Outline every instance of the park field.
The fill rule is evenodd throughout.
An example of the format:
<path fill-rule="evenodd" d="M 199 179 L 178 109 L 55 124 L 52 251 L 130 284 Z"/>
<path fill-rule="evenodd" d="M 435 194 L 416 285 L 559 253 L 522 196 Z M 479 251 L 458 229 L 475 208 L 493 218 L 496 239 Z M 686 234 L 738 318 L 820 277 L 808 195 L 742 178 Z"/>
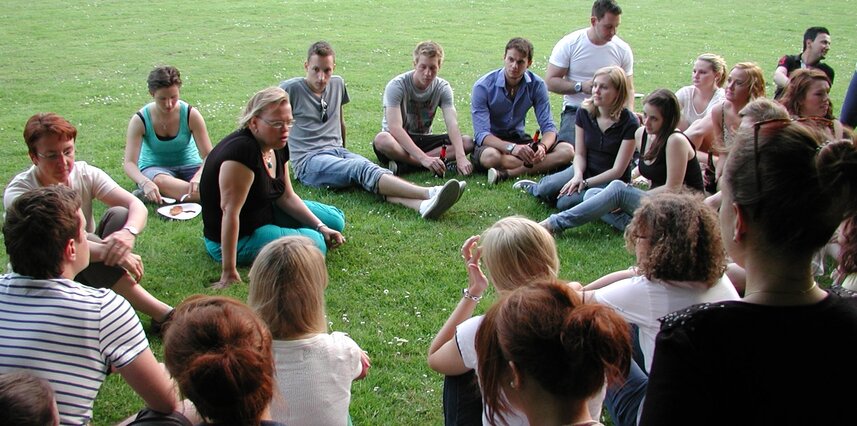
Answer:
<path fill-rule="evenodd" d="M 420 40 L 433 39 L 446 49 L 446 58 L 439 75 L 452 84 L 462 132 L 472 134 L 469 106 L 470 90 L 477 77 L 502 66 L 503 48 L 509 38 L 522 35 L 536 46 L 532 71 L 543 76 L 552 47 L 563 35 L 589 24 L 591 1 L 440 1 L 232 0 L 135 2 L 111 0 L 36 1 L 5 0 L 0 15 L 0 173 L 2 185 L 30 165 L 22 135 L 24 122 L 35 112 L 53 111 L 66 117 L 78 128 L 77 157 L 104 169 L 129 191 L 133 184 L 121 171 L 125 132 L 130 116 L 151 99 L 145 86 L 148 73 L 155 65 L 170 64 L 183 72 L 182 98 L 201 111 L 214 144 L 235 129 L 238 114 L 253 92 L 302 73 L 307 47 L 316 40 L 329 40 L 337 51 L 335 73 L 345 77 L 351 101 L 345 108 L 349 149 L 375 160 L 370 144 L 381 123 L 381 95 L 388 80 L 411 67 L 411 50 Z M 552 208 L 511 188 L 511 183 L 488 187 L 484 174 L 462 178 L 469 183 L 461 202 L 437 221 L 425 222 L 413 211 L 380 202 L 377 197 L 358 190 L 331 191 L 295 185 L 301 197 L 338 206 L 347 213 L 346 245 L 328 254 L 327 312 L 330 329 L 349 333 L 372 357 L 373 366 L 367 379 L 354 383 L 351 414 L 356 425 L 442 425 L 442 377 L 428 369 L 425 360 L 428 345 L 459 299 L 467 278 L 459 250 L 462 242 L 503 217 L 517 214 L 541 221 Z M 662 86 L 675 90 L 690 83 L 691 64 L 699 53 L 712 52 L 722 55 L 730 65 L 742 61 L 756 61 L 764 70 L 769 94 L 773 92 L 771 77 L 780 55 L 799 53 L 803 29 L 817 24 L 829 27 L 833 42 L 827 61 L 837 72 L 831 94 L 837 114 L 857 59 L 857 24 L 848 12 L 857 6 L 857 0 L 759 2 L 742 0 L 700 1 L 625 0 L 619 35 L 633 47 L 636 92 L 647 93 Z M 220 268 L 203 250 L 201 217 L 184 223 L 162 221 L 151 206 L 149 224 L 136 245 L 147 269 L 142 285 L 173 306 L 192 293 L 223 294 L 246 301 L 247 268 L 239 269 L 246 283 L 216 293 L 205 286 L 219 277 Z M 603 224 L 592 224 L 563 233 L 557 240 L 564 279 L 586 282 L 631 265 L 634 258 L 624 250 L 622 236 Z M 94 425 L 113 424 L 142 408 L 142 401 L 114 374 L 103 386 L 95 407 Z M 437 185 L 442 181 L 424 172 L 406 177 L 419 184 Z M 558 121 L 561 98 L 552 94 L 553 115 Z M 159 360 L 163 351 L 159 337 L 150 341 Z M 484 311 L 494 297 L 490 294 L 477 311 Z M 435 132 L 443 131 L 443 121 L 437 120 Z M 0 262 L 6 263 L 5 249 L 0 249 Z"/>

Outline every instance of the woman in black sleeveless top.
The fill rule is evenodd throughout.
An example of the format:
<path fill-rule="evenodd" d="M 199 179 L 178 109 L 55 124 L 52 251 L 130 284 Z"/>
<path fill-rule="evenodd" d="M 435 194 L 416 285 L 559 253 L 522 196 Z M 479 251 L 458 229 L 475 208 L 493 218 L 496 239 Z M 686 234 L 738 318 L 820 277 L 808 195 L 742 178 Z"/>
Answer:
<path fill-rule="evenodd" d="M 694 147 L 686 136 L 676 128 L 681 116 L 679 104 L 674 94 L 666 89 L 659 89 L 650 94 L 644 101 L 644 126 L 638 129 L 635 135 L 637 149 L 640 154 L 639 168 L 641 175 L 650 181 L 650 190 L 646 192 L 620 180 L 613 181 L 604 188 L 594 188 L 587 191 L 583 202 L 570 209 L 555 214 L 540 223 L 553 232 L 582 225 L 596 219 L 601 218 L 620 230 L 624 230 L 643 196 L 663 191 L 680 191 L 684 186 L 701 192 L 703 188 L 702 176 Z"/>

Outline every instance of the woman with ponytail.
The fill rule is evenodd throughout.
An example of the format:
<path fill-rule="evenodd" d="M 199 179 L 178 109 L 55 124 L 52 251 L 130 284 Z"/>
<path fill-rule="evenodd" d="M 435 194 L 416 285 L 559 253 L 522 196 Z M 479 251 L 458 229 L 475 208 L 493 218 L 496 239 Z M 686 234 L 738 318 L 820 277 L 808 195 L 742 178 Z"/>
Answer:
<path fill-rule="evenodd" d="M 181 393 L 194 403 L 199 414 L 205 420 L 201 425 L 276 426 L 282 424 L 270 421 L 269 408 L 275 389 L 271 334 L 265 325 L 250 308 L 238 301 L 227 297 L 213 297 L 197 295 L 187 299 L 178 307 L 165 334 L 164 343 L 164 355 L 166 367 L 177 383 Z"/>
<path fill-rule="evenodd" d="M 812 254 L 827 242 L 838 225 L 857 208 L 857 150 L 851 142 L 825 142 L 827 138 L 812 127 L 787 119 L 761 121 L 737 134 L 736 143 L 726 163 L 721 188 L 720 229 L 729 256 L 747 272 L 743 300 L 702 304 L 664 316 L 657 339 L 641 421 L 641 425 L 716 424 L 850 424 L 854 422 L 853 399 L 849 393 L 831 391 L 857 383 L 857 370 L 839 367 L 829 362 L 852 351 L 853 339 L 857 332 L 857 300 L 841 298 L 820 288 L 813 278 L 811 266 Z"/>
<path fill-rule="evenodd" d="M 505 415 L 512 407 L 523 412 L 531 425 L 560 425 L 591 426 L 602 424 L 590 417 L 587 401 L 601 390 L 605 382 L 620 383 L 631 360 L 631 340 L 628 326 L 623 319 L 609 308 L 595 304 L 584 305 L 581 299 L 567 284 L 554 280 L 536 282 L 512 291 L 489 309 L 476 335 L 476 348 L 479 360 L 478 373 L 488 417 L 496 420 L 493 424 L 506 424 Z"/>

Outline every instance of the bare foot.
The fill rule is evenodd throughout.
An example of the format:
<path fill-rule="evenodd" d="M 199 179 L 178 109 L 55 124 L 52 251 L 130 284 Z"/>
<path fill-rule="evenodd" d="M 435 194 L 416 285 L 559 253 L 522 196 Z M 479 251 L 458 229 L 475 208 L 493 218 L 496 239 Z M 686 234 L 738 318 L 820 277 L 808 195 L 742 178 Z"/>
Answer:
<path fill-rule="evenodd" d="M 227 281 L 222 281 L 218 280 L 218 281 L 211 282 L 208 287 L 210 289 L 219 290 L 223 290 L 229 288 L 235 282 Z"/>

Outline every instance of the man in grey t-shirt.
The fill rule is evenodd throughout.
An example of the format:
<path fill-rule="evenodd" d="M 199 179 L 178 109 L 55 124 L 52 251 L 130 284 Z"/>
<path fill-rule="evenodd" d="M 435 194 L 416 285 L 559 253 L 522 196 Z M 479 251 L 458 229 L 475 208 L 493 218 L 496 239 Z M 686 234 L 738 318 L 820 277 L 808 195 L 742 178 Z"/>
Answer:
<path fill-rule="evenodd" d="M 390 81 L 386 86 L 383 97 L 384 115 L 382 122 L 382 131 L 374 138 L 373 147 L 380 162 L 399 174 L 408 166 L 422 167 L 442 176 L 446 168 L 445 160 L 455 163 L 456 170 L 463 175 L 469 175 L 472 171 L 472 165 L 465 155 L 473 150 L 473 140 L 468 136 L 462 136 L 458 124 L 452 89 L 447 81 L 437 76 L 443 62 L 444 52 L 437 42 L 425 41 L 418 44 L 413 53 L 414 70 L 401 74 Z M 448 133 L 431 135 L 432 123 L 438 108 L 440 106 Z M 451 145 L 451 153 L 446 150 L 446 145 Z M 446 159 L 440 158 L 442 152 L 446 153 Z"/>
<path fill-rule="evenodd" d="M 464 184 L 452 178 L 442 186 L 430 187 L 418 186 L 395 177 L 392 172 L 345 148 L 345 126 L 342 107 L 349 99 L 343 79 L 332 74 L 335 68 L 335 53 L 328 42 L 320 41 L 310 46 L 305 64 L 306 77 L 298 77 L 283 81 L 280 85 L 289 95 L 295 123 L 288 136 L 288 147 L 296 178 L 305 185 L 316 187 L 343 188 L 358 185 L 366 190 L 383 196 L 386 201 L 403 205 L 418 211 L 423 218 L 434 220 L 458 201 L 463 190 Z"/>

